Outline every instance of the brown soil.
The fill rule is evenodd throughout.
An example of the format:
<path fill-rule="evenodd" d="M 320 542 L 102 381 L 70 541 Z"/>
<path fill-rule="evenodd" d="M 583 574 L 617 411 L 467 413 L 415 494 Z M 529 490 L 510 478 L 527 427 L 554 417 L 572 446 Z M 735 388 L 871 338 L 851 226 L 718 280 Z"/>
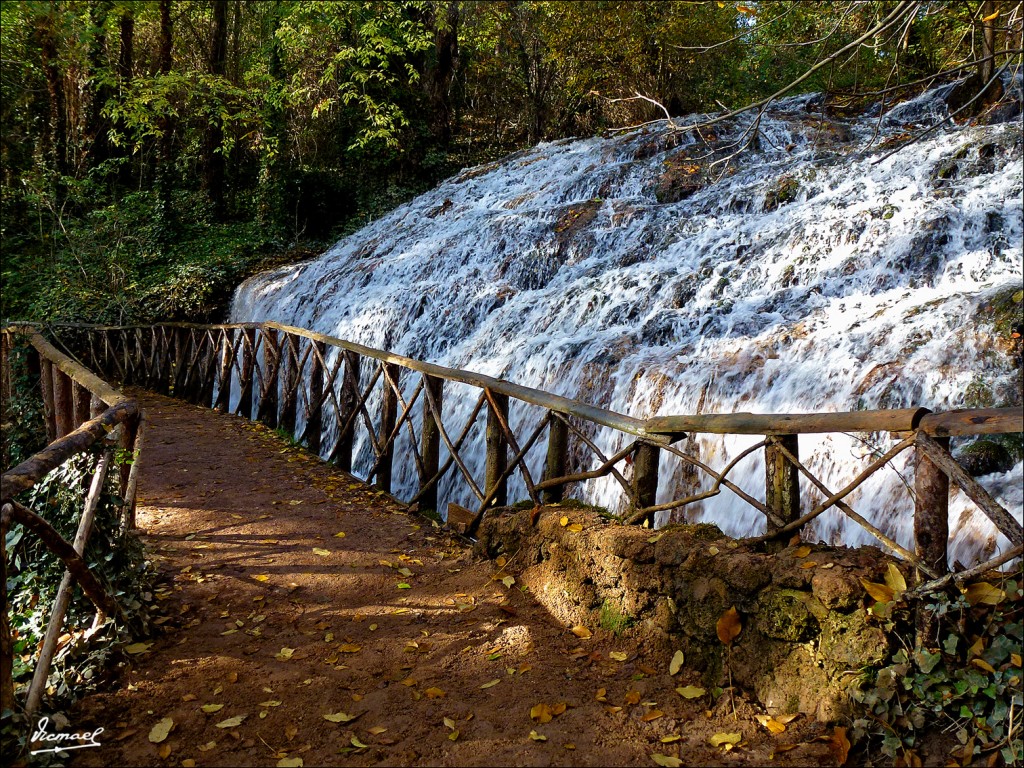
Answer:
<path fill-rule="evenodd" d="M 287 443 L 262 425 L 140 392 L 150 425 L 142 467 L 138 524 L 145 543 L 168 584 L 163 603 L 174 617 L 146 654 L 134 655 L 116 690 L 83 698 L 69 717 L 76 732 L 102 726 L 101 747 L 74 753 L 73 765 L 250 766 L 301 758 L 305 765 L 653 765 L 652 753 L 678 758 L 686 765 L 835 765 L 843 761 L 841 741 L 831 729 L 800 717 L 774 736 L 753 719 L 759 710 L 739 692 L 685 700 L 674 689 L 699 684 L 700 670 L 684 668 L 672 677 L 665 649 L 652 649 L 637 628 L 616 633 L 590 626 L 594 636 L 584 640 L 559 623 L 518 586 L 502 584 L 496 563 L 474 558 L 466 544 L 382 494 Z M 709 744 L 709 737 L 722 733 L 742 733 L 742 743 L 730 751 Z M 174 720 L 171 734 L 161 743 L 150 742 L 150 729 L 165 717 Z M 543 724 L 531 718 L 531 710 L 542 703 L 559 713 Z M 338 713 L 355 719 L 334 723 L 323 716 Z M 218 728 L 225 720 L 242 716 L 241 725 Z M 209 715 L 200 708 L 208 703 L 223 706 Z"/>

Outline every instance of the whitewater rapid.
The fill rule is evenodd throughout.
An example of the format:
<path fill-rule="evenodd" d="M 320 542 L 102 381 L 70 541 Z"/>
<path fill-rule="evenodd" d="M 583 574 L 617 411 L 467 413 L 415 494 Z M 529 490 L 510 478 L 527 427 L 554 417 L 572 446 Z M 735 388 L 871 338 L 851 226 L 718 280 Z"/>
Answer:
<path fill-rule="evenodd" d="M 1020 124 L 943 128 L 889 156 L 896 136 L 917 130 L 945 108 L 935 92 L 878 117 L 823 119 L 814 95 L 787 100 L 761 118 L 755 142 L 737 155 L 752 123 L 749 116 L 684 134 L 664 122 L 625 134 L 542 144 L 493 164 L 468 169 L 355 233 L 312 261 L 257 275 L 238 288 L 231 321 L 273 320 L 451 367 L 464 368 L 579 399 L 640 418 L 661 414 L 831 411 L 922 406 L 938 411 L 962 407 L 1021 404 L 1020 365 L 986 319 L 986 302 L 1022 286 L 1022 145 Z M 904 453 L 847 499 L 854 508 L 905 546 L 912 542 L 911 453 Z M 879 451 L 893 445 L 888 434 L 801 436 L 800 457 L 833 491 L 843 486 Z M 950 501 L 951 558 L 968 563 L 1007 544 L 961 493 Z M 686 508 L 685 521 L 712 521 L 734 536 L 763 531 L 761 514 L 725 493 Z M 677 445 L 718 469 L 757 438 L 692 436 Z M 685 471 L 678 459 L 662 455 L 660 503 L 710 486 L 710 479 Z M 836 510 L 815 520 L 810 537 L 852 545 L 876 542 Z M 606 477 L 575 488 L 572 495 L 619 512 L 624 501 L 614 480 Z M 982 479 L 1011 511 L 1022 507 L 1020 462 L 1008 472 Z M 752 495 L 764 500 L 763 461 L 758 452 L 738 466 L 730 477 Z M 476 401 L 467 388 L 453 384 L 444 399 L 455 432 Z M 400 498 L 414 495 L 415 465 L 397 461 L 394 488 Z M 510 419 L 523 439 L 543 413 L 514 403 Z M 628 436 L 600 428 L 592 438 L 607 455 L 627 444 Z M 478 480 L 483 478 L 483 433 L 463 456 Z M 470 502 L 469 489 L 452 479 L 441 487 L 441 502 Z M 357 443 L 356 473 L 369 468 L 370 447 L 364 435 Z M 517 473 L 511 480 L 510 500 L 527 496 Z M 543 462 L 543 440 L 529 462 L 536 478 Z M 577 469 L 601 463 L 576 451 Z M 805 506 L 822 498 L 804 485 Z"/>

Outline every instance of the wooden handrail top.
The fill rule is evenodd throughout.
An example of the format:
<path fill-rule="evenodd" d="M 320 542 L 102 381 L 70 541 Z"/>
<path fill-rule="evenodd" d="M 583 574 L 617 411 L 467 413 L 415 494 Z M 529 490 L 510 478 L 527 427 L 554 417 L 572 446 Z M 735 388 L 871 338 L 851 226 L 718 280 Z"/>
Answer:
<path fill-rule="evenodd" d="M 22 492 L 31 488 L 48 473 L 62 464 L 76 454 L 87 449 L 111 431 L 118 425 L 138 415 L 139 409 L 136 401 L 124 399 L 106 410 L 99 416 L 83 423 L 78 429 L 54 441 L 28 459 L 4 473 L 0 479 L 0 499 L 7 501 Z"/>
<path fill-rule="evenodd" d="M 304 329 L 269 321 L 257 322 L 211 324 L 172 322 L 144 325 L 107 325 L 76 323 L 54 323 L 59 327 L 120 331 L 160 327 L 209 330 L 254 329 L 267 328 L 303 337 L 354 352 L 360 355 L 443 379 L 488 389 L 560 413 L 572 415 L 662 444 L 668 444 L 688 433 L 769 435 L 884 431 L 896 433 L 920 430 L 932 436 L 961 436 L 1024 432 L 1024 408 L 969 409 L 935 413 L 924 407 L 898 409 L 796 414 L 758 414 L 748 413 L 658 416 L 644 420 L 586 404 L 579 401 L 473 372 L 420 361 Z M 77 369 L 82 368 L 48 345 L 47 358 L 55 353 Z M 111 389 L 98 379 L 87 388 L 97 385 Z M 37 327 L 27 324 L 23 326 L 38 335 Z M 60 369 L 71 374 L 62 364 Z M 114 396 L 123 397 L 112 390 Z"/>

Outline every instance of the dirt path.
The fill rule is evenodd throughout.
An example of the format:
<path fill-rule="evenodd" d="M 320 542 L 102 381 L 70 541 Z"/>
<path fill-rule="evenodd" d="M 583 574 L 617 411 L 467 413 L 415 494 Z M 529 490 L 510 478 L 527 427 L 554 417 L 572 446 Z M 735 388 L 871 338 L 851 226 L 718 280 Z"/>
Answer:
<path fill-rule="evenodd" d="M 167 576 L 166 601 L 177 617 L 124 676 L 118 690 L 82 699 L 71 715 L 76 731 L 102 725 L 101 747 L 76 753 L 74 765 L 248 766 L 263 765 L 653 765 L 651 754 L 677 758 L 689 765 L 835 765 L 836 755 L 823 727 L 795 722 L 784 735 L 773 736 L 756 724 L 750 703 L 723 695 L 714 713 L 674 692 L 676 687 L 697 681 L 696 673 L 669 674 L 666 653 L 645 650 L 642 638 L 599 631 L 584 641 L 562 626 L 526 594 L 495 579 L 496 565 L 475 559 L 464 545 L 366 486 L 288 444 L 263 426 L 154 395 L 141 395 L 150 421 L 140 487 L 139 526 L 157 567 Z M 707 742 L 717 732 L 740 732 L 745 743 L 730 752 Z M 167 717 L 175 726 L 163 742 L 150 742 L 151 728 Z M 530 717 L 537 704 L 549 704 L 552 719 L 542 723 Z"/>

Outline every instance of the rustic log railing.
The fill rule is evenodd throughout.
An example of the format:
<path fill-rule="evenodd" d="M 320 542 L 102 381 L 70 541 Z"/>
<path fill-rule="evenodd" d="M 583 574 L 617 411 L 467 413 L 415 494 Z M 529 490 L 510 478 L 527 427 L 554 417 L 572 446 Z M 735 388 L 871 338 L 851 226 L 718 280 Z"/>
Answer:
<path fill-rule="evenodd" d="M 120 607 L 82 557 L 109 471 L 117 466 L 124 529 L 135 527 L 135 495 L 145 419 L 134 400 L 127 398 L 89 370 L 54 347 L 33 326 L 13 326 L 0 331 L 0 404 L 5 414 L 12 392 L 10 356 L 18 339 L 28 340 L 32 367 L 38 371 L 47 437 L 51 441 L 44 449 L 3 474 L 0 484 L 0 689 L 0 709 L 14 709 L 15 701 L 13 682 L 13 646 L 10 629 L 5 544 L 8 526 L 19 522 L 65 564 L 66 569 L 54 603 L 24 705 L 25 712 L 30 715 L 39 707 L 75 582 L 96 607 L 96 627 L 108 616 L 124 617 Z M 14 498 L 32 488 L 50 472 L 78 456 L 91 452 L 98 446 L 102 451 L 93 471 L 74 543 L 66 541 L 46 520 Z"/>
<path fill-rule="evenodd" d="M 657 417 L 643 420 L 481 374 L 430 364 L 299 328 L 269 322 L 219 325 L 165 324 L 150 326 L 66 326 L 61 331 L 94 367 L 125 383 L 137 384 L 261 421 L 284 431 L 348 472 L 353 469 L 357 432 L 363 437 L 365 480 L 390 493 L 396 456 L 415 469 L 419 484 L 406 503 L 436 509 L 442 480 L 462 481 L 477 503 L 465 521 L 465 531 L 472 536 L 487 508 L 506 504 L 509 478 L 517 472 L 531 500 L 536 504 L 561 501 L 567 485 L 610 476 L 620 487 L 628 508 L 618 519 L 629 524 L 651 521 L 657 512 L 682 508 L 727 490 L 765 516 L 767 529 L 761 540 L 779 540 L 834 507 L 917 568 L 921 579 L 942 577 L 947 571 L 948 505 L 951 483 L 963 490 L 1009 541 L 1012 553 L 1022 553 L 1020 510 L 1006 510 L 950 456 L 949 437 L 1024 432 L 1024 409 L 985 409 L 932 413 L 925 408 L 806 414 L 721 414 Z M 899 454 L 915 451 L 914 550 L 902 547 L 849 505 L 846 498 Z M 901 441 L 878 455 L 845 487 L 832 491 L 800 461 L 800 434 L 837 433 L 890 433 Z M 738 453 L 720 473 L 673 443 L 693 433 L 764 436 L 763 440 Z M 658 504 L 659 467 L 664 453 L 713 479 L 711 489 Z M 764 451 L 766 501 L 762 503 L 727 477 L 744 460 Z M 608 457 L 592 439 L 598 426 L 611 428 L 633 440 Z M 469 440 L 482 438 L 487 449 L 483 478 L 475 477 L 462 454 Z M 469 417 L 454 429 L 444 421 L 457 397 L 469 398 Z M 824 498 L 801 516 L 800 476 Z M 540 409 L 539 418 L 517 420 L 527 439 L 519 442 L 509 406 Z M 534 478 L 529 466 L 542 467 L 542 476 Z"/>

